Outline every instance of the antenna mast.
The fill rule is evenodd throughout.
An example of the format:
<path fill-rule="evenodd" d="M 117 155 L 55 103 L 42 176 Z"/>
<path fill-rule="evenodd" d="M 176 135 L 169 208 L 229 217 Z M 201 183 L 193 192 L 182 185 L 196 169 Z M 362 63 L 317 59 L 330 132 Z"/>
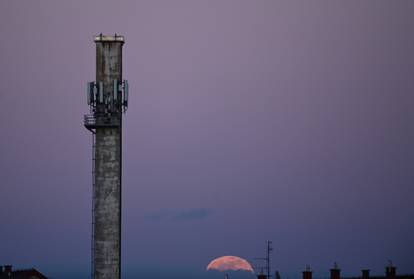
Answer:
<path fill-rule="evenodd" d="M 266 259 L 267 263 L 267 278 L 269 279 L 271 277 L 270 266 L 270 252 L 273 250 L 272 245 L 272 241 L 267 241 L 267 255 Z"/>
<path fill-rule="evenodd" d="M 272 241 L 268 240 L 267 243 L 267 250 L 266 257 L 262 258 L 255 258 L 259 260 L 264 260 L 266 263 L 265 270 L 266 268 L 267 273 L 266 275 L 268 279 L 269 279 L 273 276 L 271 276 L 270 261 L 270 255 L 271 251 L 273 251 L 272 245 Z"/>

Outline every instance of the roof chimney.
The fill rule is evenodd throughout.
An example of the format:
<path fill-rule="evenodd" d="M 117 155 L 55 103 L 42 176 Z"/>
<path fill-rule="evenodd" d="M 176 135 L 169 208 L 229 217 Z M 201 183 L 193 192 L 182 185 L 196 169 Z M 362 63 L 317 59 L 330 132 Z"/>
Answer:
<path fill-rule="evenodd" d="M 307 265 L 305 271 L 301 272 L 303 273 L 303 279 L 312 279 L 312 272 L 309 265 Z"/>
<path fill-rule="evenodd" d="M 12 270 L 12 265 L 4 265 L 3 272 L 11 272 Z"/>
<path fill-rule="evenodd" d="M 397 267 L 393 266 L 391 259 L 388 266 L 386 266 L 385 271 L 386 279 L 395 279 L 396 275 L 396 268 Z"/>
<path fill-rule="evenodd" d="M 330 268 L 330 279 L 340 279 L 340 269 L 339 269 L 337 264 L 335 261 L 334 266 L 331 270 Z"/>

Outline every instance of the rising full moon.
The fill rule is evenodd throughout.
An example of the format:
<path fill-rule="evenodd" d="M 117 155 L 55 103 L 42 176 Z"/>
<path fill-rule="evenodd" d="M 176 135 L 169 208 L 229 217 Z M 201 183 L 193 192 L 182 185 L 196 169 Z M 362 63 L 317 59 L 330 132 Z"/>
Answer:
<path fill-rule="evenodd" d="M 235 256 L 223 256 L 213 260 L 208 264 L 207 269 L 208 270 L 217 270 L 221 271 L 232 270 L 243 270 L 253 272 L 253 269 L 250 263 L 246 260 L 242 258 Z"/>

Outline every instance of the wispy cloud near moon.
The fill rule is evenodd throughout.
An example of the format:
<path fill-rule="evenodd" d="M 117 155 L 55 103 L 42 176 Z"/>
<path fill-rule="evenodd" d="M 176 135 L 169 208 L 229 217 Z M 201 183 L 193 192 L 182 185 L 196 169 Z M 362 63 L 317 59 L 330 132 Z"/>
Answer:
<path fill-rule="evenodd" d="M 192 209 L 185 211 L 183 211 L 178 214 L 177 213 L 174 217 L 175 220 L 197 220 L 206 219 L 211 213 L 211 211 L 207 209 L 203 208 L 194 208 L 196 209 Z"/>
<path fill-rule="evenodd" d="M 212 213 L 211 209 L 201 208 L 191 208 L 193 209 L 177 210 L 162 210 L 150 213 L 145 216 L 146 221 L 186 221 L 199 220 L 203 220 L 209 217 Z"/>

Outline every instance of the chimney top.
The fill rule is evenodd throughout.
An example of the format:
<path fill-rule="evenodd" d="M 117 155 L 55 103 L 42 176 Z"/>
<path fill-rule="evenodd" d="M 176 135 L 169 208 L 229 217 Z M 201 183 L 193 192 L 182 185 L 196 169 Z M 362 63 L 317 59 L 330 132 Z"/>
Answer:
<path fill-rule="evenodd" d="M 94 37 L 94 41 L 97 42 L 119 42 L 124 43 L 125 41 L 124 36 L 116 34 L 112 35 L 103 35 L 102 33 Z"/>

